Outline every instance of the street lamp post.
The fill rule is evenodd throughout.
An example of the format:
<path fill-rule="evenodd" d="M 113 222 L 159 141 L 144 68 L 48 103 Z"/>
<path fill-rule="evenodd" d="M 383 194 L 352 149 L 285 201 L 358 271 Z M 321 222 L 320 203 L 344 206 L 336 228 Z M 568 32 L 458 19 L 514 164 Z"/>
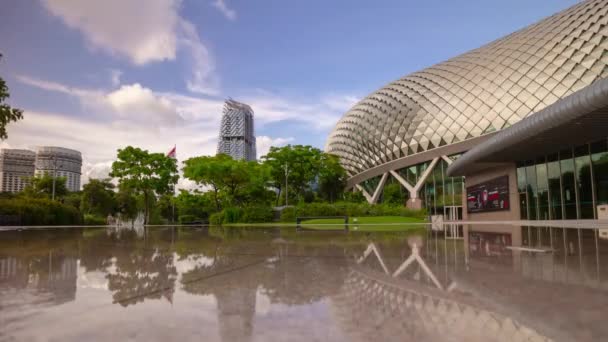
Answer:
<path fill-rule="evenodd" d="M 52 189 L 52 198 L 53 202 L 55 200 L 56 182 L 56 175 L 57 165 L 55 156 L 51 156 L 51 158 L 53 165 L 53 170 Z"/>
<path fill-rule="evenodd" d="M 285 175 L 285 206 L 289 205 L 288 204 L 288 165 L 286 164 L 284 165 Z"/>

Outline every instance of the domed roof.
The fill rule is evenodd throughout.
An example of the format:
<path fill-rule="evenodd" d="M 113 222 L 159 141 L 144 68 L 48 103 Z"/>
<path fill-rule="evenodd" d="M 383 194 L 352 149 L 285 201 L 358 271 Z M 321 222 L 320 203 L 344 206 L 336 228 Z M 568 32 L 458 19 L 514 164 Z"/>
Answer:
<path fill-rule="evenodd" d="M 608 2 L 603 0 L 591 0 L 583 2 L 514 33 L 484 46 L 394 81 L 360 101 L 341 118 L 328 138 L 325 151 L 338 156 L 350 176 L 400 158 L 480 136 L 509 126 L 601 78 L 608 76 Z"/>

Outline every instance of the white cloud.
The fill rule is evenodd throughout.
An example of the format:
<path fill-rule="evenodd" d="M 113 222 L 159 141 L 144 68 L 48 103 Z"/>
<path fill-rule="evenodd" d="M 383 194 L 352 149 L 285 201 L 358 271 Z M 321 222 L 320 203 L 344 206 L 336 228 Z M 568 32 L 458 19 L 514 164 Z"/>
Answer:
<path fill-rule="evenodd" d="M 123 74 L 121 70 L 114 69 L 110 69 L 109 71 L 111 84 L 113 87 L 117 87 L 118 86 L 121 84 L 121 80 L 122 74 Z"/>
<path fill-rule="evenodd" d="M 93 51 L 100 50 L 115 56 L 125 58 L 137 65 L 143 65 L 151 62 L 170 61 L 176 60 L 181 49 L 186 52 L 185 56 L 190 59 L 191 68 L 188 72 L 187 85 L 191 91 L 208 94 L 217 94 L 218 80 L 214 72 L 214 63 L 207 49 L 202 43 L 194 26 L 178 14 L 183 0 L 114 0 L 92 1 L 54 0 L 42 0 L 45 7 L 52 14 L 60 18 L 69 27 L 80 31 Z"/>
<path fill-rule="evenodd" d="M 132 120 L 136 118 L 141 118 L 149 123 L 151 119 L 160 124 L 167 125 L 173 125 L 182 123 L 183 119 L 179 114 L 171 101 L 164 97 L 154 94 L 150 89 L 142 87 L 139 83 L 129 85 L 123 85 L 117 90 L 107 94 L 106 99 L 116 112 L 121 114 L 123 118 L 127 116 Z"/>
<path fill-rule="evenodd" d="M 258 159 L 266 155 L 272 146 L 278 147 L 283 146 L 295 140 L 293 137 L 282 138 L 282 137 L 277 138 L 273 138 L 268 136 L 257 136 L 256 141 L 257 155 Z"/>
<path fill-rule="evenodd" d="M 228 8 L 227 4 L 226 4 L 225 0 L 215 0 L 212 4 L 212 6 L 216 8 L 218 10 L 228 19 L 233 21 L 236 20 L 237 15 L 235 10 Z"/>
<path fill-rule="evenodd" d="M 219 95 L 219 82 L 217 77 L 214 72 L 215 67 L 213 59 L 205 46 L 201 42 L 198 34 L 194 25 L 189 22 L 182 20 L 180 26 L 183 33 L 179 43 L 190 52 L 190 57 L 192 66 L 191 75 L 186 82 L 188 90 L 192 92 L 211 95 Z"/>
<path fill-rule="evenodd" d="M 88 1 L 53 0 L 43 0 L 44 5 L 50 13 L 61 18 L 68 27 L 80 30 L 88 41 L 92 48 L 99 48 L 114 55 L 127 56 L 134 64 L 141 65 L 149 62 L 175 59 L 177 47 L 177 25 L 180 19 L 177 12 L 182 0 L 132 0 L 128 1 L 120 0 Z"/>
<path fill-rule="evenodd" d="M 254 95 L 245 97 L 244 102 L 249 104 L 255 112 L 256 122 L 263 124 L 281 121 L 294 121 L 306 124 L 319 131 L 326 130 L 334 126 L 341 116 L 357 101 L 356 97 L 350 96 L 342 96 L 334 95 L 325 97 L 318 101 L 311 103 L 306 103 L 281 97 L 265 91 L 259 91 Z"/>

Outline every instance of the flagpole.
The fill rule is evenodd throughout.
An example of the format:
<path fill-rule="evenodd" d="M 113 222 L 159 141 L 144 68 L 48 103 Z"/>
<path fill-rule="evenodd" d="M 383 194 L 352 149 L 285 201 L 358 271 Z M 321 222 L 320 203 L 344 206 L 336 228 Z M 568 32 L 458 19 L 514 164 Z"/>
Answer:
<path fill-rule="evenodd" d="M 175 199 L 176 201 L 175 195 L 176 187 L 174 183 L 173 189 L 172 208 L 172 221 L 175 225 Z M 174 150 L 173 148 L 174 154 L 174 158 L 176 161 L 177 164 L 176 148 L 176 144 L 174 144 Z"/>

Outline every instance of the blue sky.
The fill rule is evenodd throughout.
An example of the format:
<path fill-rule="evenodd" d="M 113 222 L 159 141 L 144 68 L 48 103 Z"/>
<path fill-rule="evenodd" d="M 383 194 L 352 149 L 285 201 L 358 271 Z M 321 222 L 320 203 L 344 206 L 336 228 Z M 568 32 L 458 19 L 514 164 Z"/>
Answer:
<path fill-rule="evenodd" d="M 25 120 L 8 127 L 9 139 L 0 143 L 2 147 L 25 148 L 37 145 L 58 145 L 82 150 L 84 159 L 84 178 L 105 176 L 118 148 L 131 144 L 163 153 L 177 143 L 178 159 L 215 152 L 222 102 L 227 96 L 250 104 L 255 112 L 259 155 L 263 155 L 269 146 L 290 143 L 310 144 L 322 148 L 329 132 L 341 115 L 359 99 L 387 83 L 409 73 L 475 48 L 573 5 L 575 0 L 446 1 L 442 0 L 331 1 L 239 0 L 117 0 L 95 1 L 58 0 L 4 0 L 0 17 L 0 51 L 4 56 L 0 64 L 0 75 L 7 81 L 11 91 L 10 103 L 25 110 Z"/>

